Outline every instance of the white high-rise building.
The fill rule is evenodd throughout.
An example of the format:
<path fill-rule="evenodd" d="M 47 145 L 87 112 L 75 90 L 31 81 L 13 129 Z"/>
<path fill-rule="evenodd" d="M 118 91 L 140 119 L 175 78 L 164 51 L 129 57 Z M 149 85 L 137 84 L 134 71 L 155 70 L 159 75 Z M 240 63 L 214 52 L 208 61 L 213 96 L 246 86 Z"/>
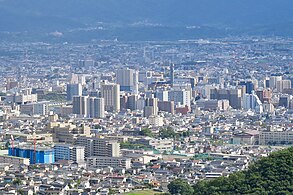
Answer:
<path fill-rule="evenodd" d="M 120 86 L 119 84 L 107 83 L 103 83 L 101 86 L 101 95 L 104 99 L 105 105 L 105 110 L 111 112 L 119 112 L 120 110 Z"/>
<path fill-rule="evenodd" d="M 71 101 L 73 100 L 73 96 L 81 96 L 82 94 L 82 85 L 80 84 L 67 84 L 67 101 Z"/>
<path fill-rule="evenodd" d="M 128 69 L 129 68 L 125 69 L 121 69 L 117 70 L 116 75 L 116 81 L 120 86 L 120 90 L 123 91 L 131 92 L 135 94 L 138 94 L 138 71 L 132 69 Z"/>
<path fill-rule="evenodd" d="M 244 94 L 243 97 L 243 109 L 248 110 L 253 110 L 257 112 L 258 113 L 262 113 L 263 111 L 263 107 L 262 103 L 258 97 L 255 93 L 256 92 L 252 91 L 252 94 Z"/>

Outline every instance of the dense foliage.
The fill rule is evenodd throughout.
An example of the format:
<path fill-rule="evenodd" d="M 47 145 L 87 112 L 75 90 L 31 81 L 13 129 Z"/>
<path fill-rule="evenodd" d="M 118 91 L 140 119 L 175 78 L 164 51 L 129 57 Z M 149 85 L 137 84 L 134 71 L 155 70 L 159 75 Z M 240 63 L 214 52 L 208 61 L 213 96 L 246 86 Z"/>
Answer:
<path fill-rule="evenodd" d="M 228 177 L 221 177 L 216 179 L 203 181 L 198 182 L 197 184 L 193 186 L 194 191 L 193 195 L 201 195 L 240 194 L 293 194 L 293 147 L 287 149 L 272 153 L 269 157 L 263 158 L 260 160 L 249 166 L 248 170 L 239 172 L 232 174 Z M 169 191 L 173 194 L 173 191 Z M 171 182 L 169 185 L 173 184 Z"/>
<path fill-rule="evenodd" d="M 179 179 L 177 179 L 173 181 L 169 184 L 168 185 L 169 192 L 172 194 L 188 195 L 192 195 L 194 190 L 193 189 L 185 180 Z"/>

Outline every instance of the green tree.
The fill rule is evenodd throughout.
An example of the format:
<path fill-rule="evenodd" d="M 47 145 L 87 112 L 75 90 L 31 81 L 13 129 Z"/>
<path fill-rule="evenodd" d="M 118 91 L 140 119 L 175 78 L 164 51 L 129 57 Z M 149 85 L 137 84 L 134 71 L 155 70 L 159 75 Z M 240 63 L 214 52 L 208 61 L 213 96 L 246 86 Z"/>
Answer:
<path fill-rule="evenodd" d="M 220 177 L 212 180 L 206 181 L 200 181 L 195 185 L 193 187 L 194 191 L 194 195 L 221 194 L 293 194 L 293 147 L 287 149 L 272 153 L 269 157 L 263 158 L 251 165 L 249 167 L 246 171 L 242 171 L 231 174 L 227 177 Z"/>
<path fill-rule="evenodd" d="M 165 138 L 175 138 L 177 135 L 175 131 L 170 127 L 165 128 L 167 129 L 161 129 L 159 132 L 159 137 L 164 139 Z"/>
<path fill-rule="evenodd" d="M 143 136 L 153 137 L 153 135 L 152 131 L 148 128 L 143 128 L 140 132 L 139 134 Z"/>
<path fill-rule="evenodd" d="M 192 187 L 185 181 L 181 179 L 177 179 L 175 180 L 174 180 L 167 186 L 170 193 L 173 194 L 188 195 L 192 195 L 194 191 Z"/>

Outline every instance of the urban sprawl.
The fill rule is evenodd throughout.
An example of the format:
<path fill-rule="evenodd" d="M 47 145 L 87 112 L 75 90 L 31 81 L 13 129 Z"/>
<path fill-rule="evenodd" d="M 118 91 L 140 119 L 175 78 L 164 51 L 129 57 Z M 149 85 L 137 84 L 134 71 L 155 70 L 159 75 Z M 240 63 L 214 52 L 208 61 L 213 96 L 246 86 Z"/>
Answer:
<path fill-rule="evenodd" d="M 0 43 L 0 183 L 0 191 L 9 194 L 122 194 L 130 191 L 149 188 L 158 192 L 168 192 L 167 185 L 175 179 L 180 178 L 193 185 L 198 181 L 224 176 L 247 168 L 249 164 L 273 152 L 293 144 L 293 39 L 261 37 L 224 38 L 226 39 L 190 40 L 155 42 L 121 42 L 117 40 L 94 41 L 88 44 L 76 43 Z"/>

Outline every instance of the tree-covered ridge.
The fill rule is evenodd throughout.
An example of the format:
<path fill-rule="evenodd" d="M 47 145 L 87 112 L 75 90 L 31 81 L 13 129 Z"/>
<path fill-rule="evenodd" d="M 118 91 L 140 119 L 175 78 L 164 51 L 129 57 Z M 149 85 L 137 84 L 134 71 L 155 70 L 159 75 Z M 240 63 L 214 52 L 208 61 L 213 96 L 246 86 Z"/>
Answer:
<path fill-rule="evenodd" d="M 266 194 L 271 195 L 280 194 L 293 194 L 293 147 L 290 148 L 275 152 L 249 166 L 247 170 L 231 174 L 229 177 L 222 177 L 211 180 L 204 180 L 200 181 L 195 185 L 193 187 L 193 195 L 220 195 L 225 194 L 229 195 L 242 194 Z M 183 183 L 186 190 L 186 182 L 181 180 L 179 182 L 175 180 L 168 185 L 169 191 L 173 194 L 178 194 L 177 189 L 182 192 L 181 188 L 177 188 L 179 183 Z M 190 194 L 190 190 L 179 194 L 184 195 Z"/>

